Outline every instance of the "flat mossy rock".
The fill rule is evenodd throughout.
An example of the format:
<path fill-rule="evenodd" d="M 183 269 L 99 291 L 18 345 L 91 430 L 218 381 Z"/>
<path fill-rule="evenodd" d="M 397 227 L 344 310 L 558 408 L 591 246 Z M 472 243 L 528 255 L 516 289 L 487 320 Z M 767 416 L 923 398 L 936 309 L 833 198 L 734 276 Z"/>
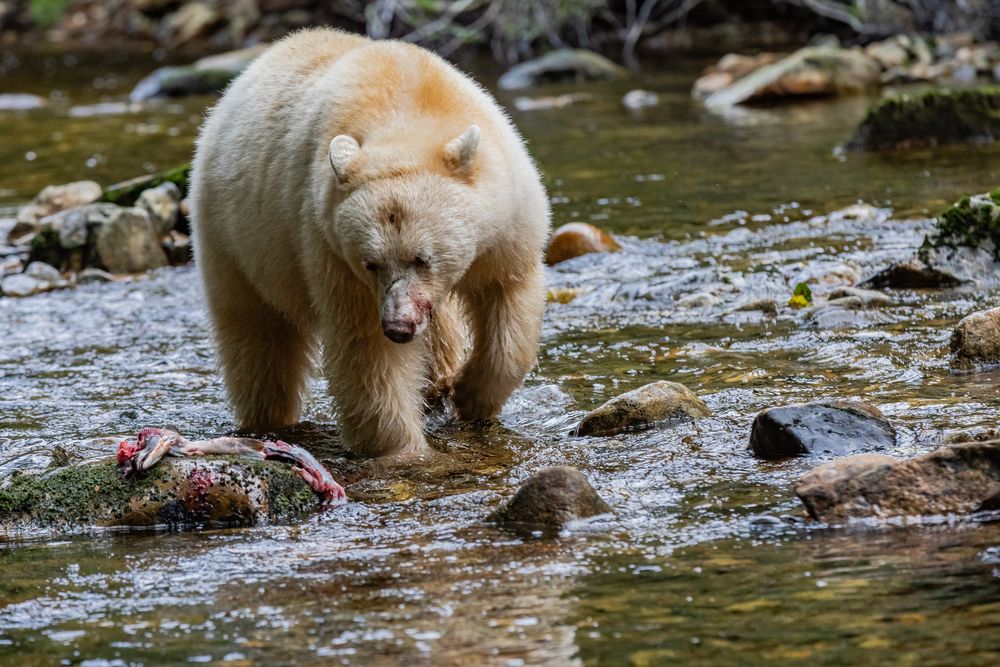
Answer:
<path fill-rule="evenodd" d="M 926 256 L 930 249 L 943 247 L 954 248 L 966 247 L 986 250 L 991 253 L 994 260 L 1000 261 L 1000 188 L 991 192 L 963 198 L 939 217 L 933 232 L 927 236 L 921 249 L 921 253 Z M 1000 104 L 997 113 L 1000 118 Z"/>
<path fill-rule="evenodd" d="M 112 185 L 105 189 L 103 193 L 102 201 L 117 204 L 121 206 L 133 206 L 145 190 L 156 187 L 166 182 L 171 182 L 179 188 L 181 198 L 186 197 L 188 192 L 191 163 L 185 163 L 155 174 L 145 175 Z"/>
<path fill-rule="evenodd" d="M 96 527 L 180 527 L 200 524 L 244 526 L 274 521 L 317 507 L 317 500 L 313 492 L 289 466 L 278 463 L 221 457 L 209 459 L 166 459 L 140 477 L 123 477 L 112 459 L 55 469 L 36 474 L 14 473 L 0 488 L 0 535 L 35 531 L 50 532 L 70 532 Z"/>
<path fill-rule="evenodd" d="M 677 382 L 659 381 L 628 392 L 612 399 L 587 414 L 581 422 L 576 431 L 577 435 L 587 436 L 612 435 L 631 430 L 646 428 L 668 419 L 684 417 L 695 418 L 712 416 L 708 406 L 690 390 Z"/>
<path fill-rule="evenodd" d="M 912 95 L 908 94 L 890 97 L 875 104 L 869 111 L 845 146 L 849 150 L 879 150 L 972 142 L 991 142 L 1000 137 L 1000 87 L 991 86 L 977 89 L 951 90 L 934 90 Z"/>
<path fill-rule="evenodd" d="M 558 528 L 571 521 L 610 512 L 610 507 L 600 497 L 579 470 L 570 466 L 555 466 L 541 470 L 530 477 L 523 483 L 514 496 L 488 517 L 488 520 L 505 525 L 514 524 Z"/>
<path fill-rule="evenodd" d="M 796 483 L 795 490 L 812 518 L 825 521 L 837 521 L 852 518 L 969 514 L 974 512 L 1000 509 L 1000 441 L 972 442 L 943 447 L 921 456 L 905 461 L 886 456 L 866 454 L 842 458 L 819 466 L 802 476 Z"/>

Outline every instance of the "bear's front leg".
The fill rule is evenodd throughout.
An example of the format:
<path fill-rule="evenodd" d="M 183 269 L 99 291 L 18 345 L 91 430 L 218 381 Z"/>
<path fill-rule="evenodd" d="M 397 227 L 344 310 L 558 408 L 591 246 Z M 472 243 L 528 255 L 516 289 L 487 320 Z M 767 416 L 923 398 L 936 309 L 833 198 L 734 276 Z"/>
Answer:
<path fill-rule="evenodd" d="M 454 400 L 460 418 L 466 420 L 480 419 L 496 416 L 509 396 L 521 383 L 536 361 L 543 312 L 545 307 L 544 277 L 540 266 L 532 266 L 520 274 L 509 277 L 506 282 L 474 283 L 462 292 L 468 308 L 473 334 L 473 350 L 468 362 L 455 385 Z"/>
<path fill-rule="evenodd" d="M 332 324 L 325 335 L 324 363 L 329 389 L 339 408 L 341 432 L 345 443 L 353 453 L 368 457 L 420 454 L 429 450 L 423 431 L 424 402 L 422 392 L 426 374 L 423 339 L 404 344 L 394 343 L 385 337 L 377 323 L 352 321 L 362 318 L 354 316 Z"/>

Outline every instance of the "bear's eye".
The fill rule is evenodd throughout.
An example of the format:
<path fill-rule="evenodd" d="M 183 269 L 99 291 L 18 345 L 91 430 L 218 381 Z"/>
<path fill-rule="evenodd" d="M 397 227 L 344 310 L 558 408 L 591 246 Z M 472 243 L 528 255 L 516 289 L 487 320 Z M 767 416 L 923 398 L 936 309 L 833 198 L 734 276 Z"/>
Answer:
<path fill-rule="evenodd" d="M 363 265 L 367 271 L 374 272 L 379 269 L 379 265 L 372 261 L 368 261 Z"/>
<path fill-rule="evenodd" d="M 417 255 L 413 261 L 413 264 L 419 269 L 424 269 L 429 268 L 430 264 L 429 260 L 423 256 Z"/>

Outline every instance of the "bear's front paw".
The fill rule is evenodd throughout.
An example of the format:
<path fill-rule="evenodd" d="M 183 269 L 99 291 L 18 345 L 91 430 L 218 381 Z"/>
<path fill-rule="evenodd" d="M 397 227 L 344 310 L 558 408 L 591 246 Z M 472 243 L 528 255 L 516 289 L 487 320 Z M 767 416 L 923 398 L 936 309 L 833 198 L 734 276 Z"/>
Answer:
<path fill-rule="evenodd" d="M 471 421 L 495 417 L 499 413 L 502 403 L 489 396 L 484 395 L 480 392 L 465 388 L 460 382 L 455 388 L 453 399 L 460 419 L 464 421 Z"/>

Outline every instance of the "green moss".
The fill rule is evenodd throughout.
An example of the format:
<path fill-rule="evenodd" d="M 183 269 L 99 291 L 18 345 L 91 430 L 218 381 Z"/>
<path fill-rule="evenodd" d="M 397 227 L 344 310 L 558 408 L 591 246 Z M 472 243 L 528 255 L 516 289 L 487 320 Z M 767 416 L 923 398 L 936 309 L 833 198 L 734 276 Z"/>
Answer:
<path fill-rule="evenodd" d="M 1000 87 L 989 86 L 975 89 L 930 91 L 915 95 L 903 95 L 887 98 L 872 106 L 845 147 L 850 150 L 873 150 L 970 142 L 995 141 L 1000 135 Z"/>
<path fill-rule="evenodd" d="M 939 217 L 934 231 L 925 238 L 921 251 L 922 259 L 926 259 L 927 254 L 931 248 L 948 247 L 952 248 L 965 247 L 979 248 L 988 241 L 992 241 L 994 258 L 1000 261 L 1000 188 L 989 193 L 963 198 Z"/>
<path fill-rule="evenodd" d="M 141 193 L 145 190 L 156 186 L 168 181 L 173 182 L 180 189 L 182 197 L 187 196 L 188 191 L 191 163 L 185 163 L 170 169 L 151 175 L 137 177 L 108 187 L 103 194 L 102 201 L 116 204 L 122 206 L 133 206 Z"/>

